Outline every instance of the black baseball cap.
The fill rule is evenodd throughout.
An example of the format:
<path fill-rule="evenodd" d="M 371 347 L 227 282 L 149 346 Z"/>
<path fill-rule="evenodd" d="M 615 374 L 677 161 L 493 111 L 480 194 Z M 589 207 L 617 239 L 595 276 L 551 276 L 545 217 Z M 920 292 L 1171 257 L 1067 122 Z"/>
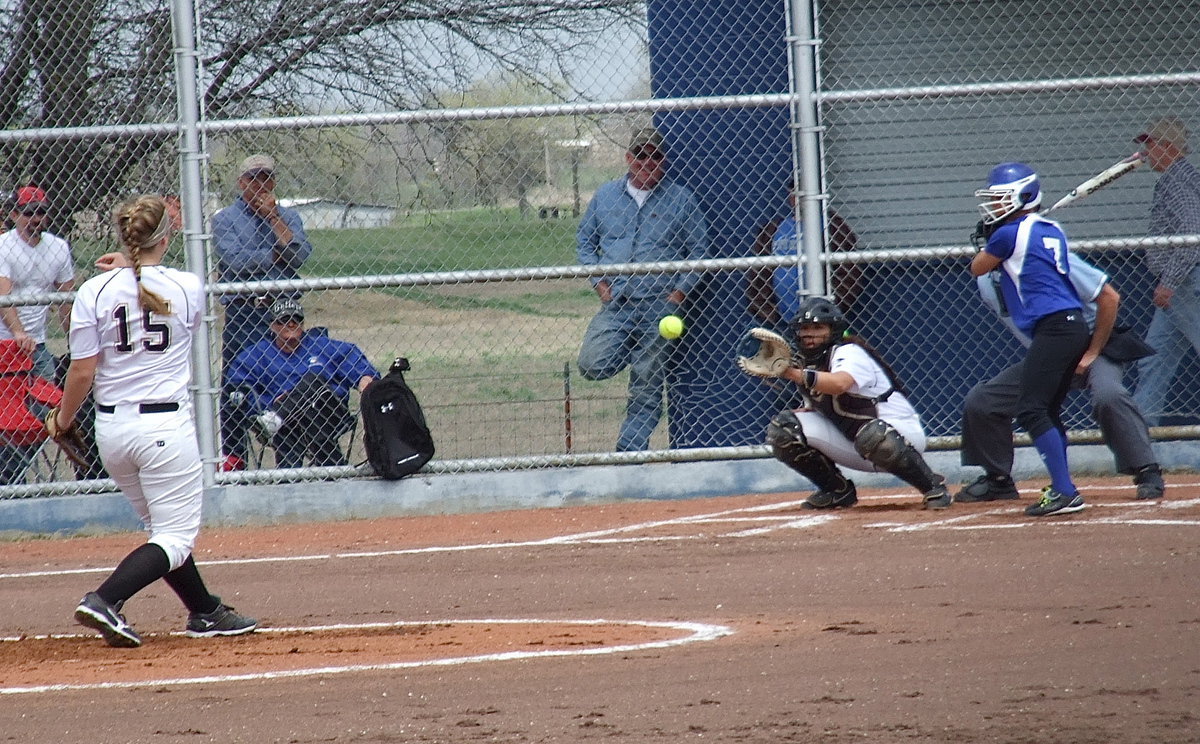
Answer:
<path fill-rule="evenodd" d="M 270 308 L 270 313 L 272 322 L 280 322 L 288 320 L 304 321 L 304 312 L 302 307 L 299 302 L 291 298 L 281 298 L 273 303 Z"/>

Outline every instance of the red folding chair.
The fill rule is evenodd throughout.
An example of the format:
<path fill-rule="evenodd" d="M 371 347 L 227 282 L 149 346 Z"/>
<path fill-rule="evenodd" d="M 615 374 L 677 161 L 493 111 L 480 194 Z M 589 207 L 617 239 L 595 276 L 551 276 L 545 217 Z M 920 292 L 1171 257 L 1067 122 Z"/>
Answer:
<path fill-rule="evenodd" d="M 0 446 L 27 446 L 39 444 L 47 438 L 43 423 L 33 412 L 32 406 L 47 408 L 58 405 L 61 401 L 63 392 L 57 385 L 32 373 L 33 365 L 32 356 L 22 351 L 14 340 L 0 340 Z"/>

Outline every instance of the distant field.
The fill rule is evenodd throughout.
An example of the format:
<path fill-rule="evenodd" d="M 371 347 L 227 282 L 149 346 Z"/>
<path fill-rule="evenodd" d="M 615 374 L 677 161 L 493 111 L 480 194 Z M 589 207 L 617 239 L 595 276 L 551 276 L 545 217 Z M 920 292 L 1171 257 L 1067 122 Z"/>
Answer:
<path fill-rule="evenodd" d="M 409 379 L 426 408 L 442 459 L 559 453 L 566 452 L 565 385 L 570 384 L 572 448 L 576 452 L 610 451 L 624 411 L 627 374 L 605 382 L 583 381 L 573 363 L 585 328 L 599 303 L 586 280 L 481 283 L 433 287 L 311 291 L 304 298 L 308 325 L 328 326 L 332 336 L 357 343 L 382 371 L 397 354 L 409 357 L 414 367 Z M 576 220 L 524 217 L 515 209 L 477 209 L 413 216 L 388 229 L 312 230 L 313 255 L 301 272 L 306 278 L 567 265 L 576 263 L 575 242 Z M 96 257 L 114 248 L 110 243 L 77 241 L 74 247 L 77 264 L 86 277 Z M 656 435 L 654 447 L 666 447 L 665 423 Z M 184 265 L 178 247 L 170 263 Z M 52 345 L 66 346 L 59 334 Z"/>
<path fill-rule="evenodd" d="M 414 367 L 408 378 L 423 402 L 439 447 L 438 457 L 457 458 L 561 453 L 566 451 L 565 384 L 571 387 L 572 449 L 581 452 L 611 450 L 624 410 L 627 375 L 600 383 L 581 379 L 573 364 L 585 328 L 599 303 L 585 280 L 483 283 L 433 287 L 309 292 L 306 301 L 310 314 L 337 336 L 358 343 L 381 369 L 396 355 L 408 356 Z M 314 254 L 303 270 L 306 276 L 341 276 L 567 265 L 576 263 L 575 242 L 576 220 L 522 217 L 516 209 L 474 210 L 417 215 L 396 226 L 380 229 L 312 231 Z"/>
<path fill-rule="evenodd" d="M 576 221 L 571 219 L 538 219 L 536 215 L 522 216 L 516 209 L 476 209 L 418 215 L 407 218 L 397 226 L 376 229 L 316 230 L 310 234 L 315 253 L 304 269 L 307 276 L 340 276 L 566 265 L 576 263 L 575 242 Z"/>

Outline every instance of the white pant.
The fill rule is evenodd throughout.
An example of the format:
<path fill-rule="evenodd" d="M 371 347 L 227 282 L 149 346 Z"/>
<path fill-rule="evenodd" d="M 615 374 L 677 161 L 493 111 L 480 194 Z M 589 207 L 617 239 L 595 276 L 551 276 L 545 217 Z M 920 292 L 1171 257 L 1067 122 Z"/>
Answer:
<path fill-rule="evenodd" d="M 875 465 L 859 455 L 854 446 L 829 419 L 819 412 L 810 410 L 797 410 L 795 413 L 800 422 L 805 438 L 810 446 L 826 455 L 837 464 L 859 471 L 875 472 L 879 470 Z M 908 421 L 892 421 L 887 421 L 919 452 L 923 453 L 926 446 L 926 436 L 919 423 Z"/>
<path fill-rule="evenodd" d="M 149 541 L 161 547 L 169 558 L 171 571 L 180 567 L 191 553 L 200 528 L 203 492 L 200 457 L 190 405 L 184 402 L 177 412 L 140 413 L 137 405 L 117 406 L 114 413 L 96 412 L 97 443 L 104 466 L 123 492 L 150 533 Z"/>

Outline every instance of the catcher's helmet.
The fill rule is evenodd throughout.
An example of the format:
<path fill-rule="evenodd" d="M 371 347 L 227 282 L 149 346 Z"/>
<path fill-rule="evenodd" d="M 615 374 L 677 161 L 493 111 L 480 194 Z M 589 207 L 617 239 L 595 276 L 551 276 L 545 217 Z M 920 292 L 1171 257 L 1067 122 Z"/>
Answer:
<path fill-rule="evenodd" d="M 808 297 L 801 302 L 796 315 L 790 324 L 789 330 L 796 343 L 800 354 L 808 365 L 817 365 L 821 363 L 831 347 L 840 341 L 849 328 L 849 324 L 844 314 L 833 302 L 823 297 Z M 818 347 L 807 349 L 799 340 L 799 331 L 803 325 L 820 324 L 831 326 L 831 333 L 827 342 Z"/>
<path fill-rule="evenodd" d="M 996 223 L 1019 211 L 1037 208 L 1041 202 L 1040 182 L 1037 173 L 1027 165 L 1016 162 L 1000 163 L 989 172 L 988 187 L 976 191 L 975 196 L 983 201 L 978 205 L 985 224 Z"/>

